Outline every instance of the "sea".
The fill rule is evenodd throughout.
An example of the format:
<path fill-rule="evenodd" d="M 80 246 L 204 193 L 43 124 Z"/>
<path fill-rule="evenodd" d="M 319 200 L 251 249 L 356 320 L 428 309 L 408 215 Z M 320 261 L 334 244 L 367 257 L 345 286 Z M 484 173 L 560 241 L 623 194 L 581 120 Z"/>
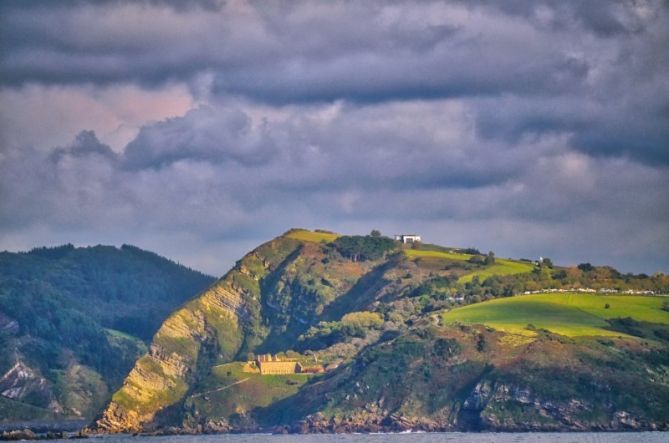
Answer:
<path fill-rule="evenodd" d="M 391 434 L 319 434 L 297 435 L 243 434 L 232 434 L 185 436 L 114 436 L 96 437 L 79 440 L 94 443 L 238 443 L 385 443 L 529 443 L 537 442 L 546 443 L 632 443 L 640 442 L 649 443 L 669 443 L 669 432 L 610 433 L 466 433 L 450 432 L 452 433 L 413 433 Z M 50 440 L 64 442 L 67 440 Z"/>

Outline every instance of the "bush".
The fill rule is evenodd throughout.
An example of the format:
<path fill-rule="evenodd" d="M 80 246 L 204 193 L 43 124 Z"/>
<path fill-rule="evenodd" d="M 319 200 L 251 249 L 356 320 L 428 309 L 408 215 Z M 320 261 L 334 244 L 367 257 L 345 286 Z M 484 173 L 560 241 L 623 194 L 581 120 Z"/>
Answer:
<path fill-rule="evenodd" d="M 371 329 L 379 330 L 383 327 L 384 321 L 382 315 L 376 312 L 363 311 L 346 314 L 340 321 L 328 322 L 321 322 L 309 329 L 306 333 L 299 337 L 302 349 L 321 349 L 346 340 L 353 337 L 364 338 Z"/>
<path fill-rule="evenodd" d="M 383 325 L 384 322 L 382 316 L 376 312 L 363 311 L 359 312 L 352 312 L 344 315 L 341 321 L 342 325 L 347 326 L 357 326 L 365 328 L 369 328 L 380 329 Z"/>
<path fill-rule="evenodd" d="M 485 258 L 482 256 L 478 255 L 474 255 L 468 259 L 468 262 L 473 264 L 482 265 L 486 264 L 486 258 Z"/>
<path fill-rule="evenodd" d="M 495 263 L 495 256 L 493 252 L 494 251 L 489 251 L 488 255 L 485 257 L 484 262 L 487 265 L 491 265 Z"/>
<path fill-rule="evenodd" d="M 580 270 L 584 272 L 589 272 L 593 270 L 595 268 L 589 263 L 582 263 L 577 266 L 577 268 Z"/>

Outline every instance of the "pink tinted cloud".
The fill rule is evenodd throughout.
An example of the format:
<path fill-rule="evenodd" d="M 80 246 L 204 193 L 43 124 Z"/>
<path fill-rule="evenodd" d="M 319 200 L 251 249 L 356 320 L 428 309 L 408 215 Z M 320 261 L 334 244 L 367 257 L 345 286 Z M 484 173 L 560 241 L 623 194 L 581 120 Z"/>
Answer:
<path fill-rule="evenodd" d="M 16 89 L 0 89 L 0 134 L 1 149 L 29 146 L 45 149 L 68 144 L 76 134 L 85 129 L 95 131 L 102 142 L 108 144 L 117 152 L 122 151 L 126 144 L 135 137 L 140 127 L 149 123 L 185 114 L 194 104 L 194 100 L 185 85 L 168 85 L 162 88 L 146 90 L 134 85 L 116 85 L 104 88 L 85 86 L 48 86 L 29 85 Z"/>

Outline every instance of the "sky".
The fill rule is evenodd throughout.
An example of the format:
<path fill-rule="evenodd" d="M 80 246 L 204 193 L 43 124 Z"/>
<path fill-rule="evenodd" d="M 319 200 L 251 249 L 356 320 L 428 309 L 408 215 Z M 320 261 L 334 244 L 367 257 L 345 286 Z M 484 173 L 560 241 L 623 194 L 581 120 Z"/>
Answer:
<path fill-rule="evenodd" d="M 293 227 L 317 228 L 362 235 L 376 228 L 385 234 L 418 233 L 426 242 L 495 251 L 498 256 L 525 258 L 548 257 L 562 266 L 585 262 L 612 265 L 626 272 L 669 272 L 669 2 L 637 0 L 380 1 L 98 0 L 0 0 L 0 250 L 18 251 L 44 245 L 135 244 L 214 275 L 223 275 L 245 252 Z"/>

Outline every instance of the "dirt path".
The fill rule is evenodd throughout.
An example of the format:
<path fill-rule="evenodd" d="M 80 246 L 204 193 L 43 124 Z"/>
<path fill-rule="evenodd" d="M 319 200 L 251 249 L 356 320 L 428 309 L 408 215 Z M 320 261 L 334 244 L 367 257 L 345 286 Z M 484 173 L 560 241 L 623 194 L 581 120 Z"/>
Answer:
<path fill-rule="evenodd" d="M 192 395 L 191 398 L 194 398 L 217 392 L 222 391 L 229 388 L 247 381 L 251 378 L 247 376 L 247 378 L 240 380 L 228 385 L 212 390 Z"/>

